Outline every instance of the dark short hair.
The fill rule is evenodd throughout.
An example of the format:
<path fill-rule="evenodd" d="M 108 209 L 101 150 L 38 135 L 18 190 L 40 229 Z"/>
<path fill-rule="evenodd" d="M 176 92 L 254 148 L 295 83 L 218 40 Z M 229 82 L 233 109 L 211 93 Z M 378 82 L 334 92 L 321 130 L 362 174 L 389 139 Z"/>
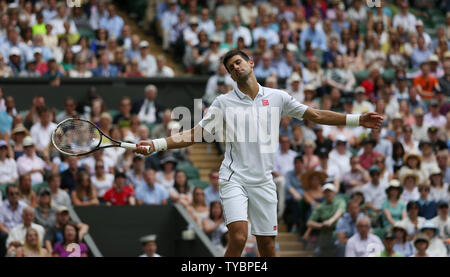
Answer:
<path fill-rule="evenodd" d="M 409 201 L 407 204 L 407 208 L 406 206 L 407 211 L 412 210 L 410 209 L 415 208 L 419 209 L 419 203 L 416 201 Z"/>
<path fill-rule="evenodd" d="M 227 68 L 227 64 L 228 60 L 237 55 L 241 56 L 245 61 L 249 61 L 250 59 L 248 55 L 244 52 L 240 50 L 234 49 L 235 50 L 231 50 L 226 53 L 223 58 L 223 64 L 229 73 L 229 69 Z"/>
<path fill-rule="evenodd" d="M 14 188 L 18 189 L 18 186 L 15 184 L 11 184 L 7 185 L 5 192 L 8 196 L 10 188 Z"/>

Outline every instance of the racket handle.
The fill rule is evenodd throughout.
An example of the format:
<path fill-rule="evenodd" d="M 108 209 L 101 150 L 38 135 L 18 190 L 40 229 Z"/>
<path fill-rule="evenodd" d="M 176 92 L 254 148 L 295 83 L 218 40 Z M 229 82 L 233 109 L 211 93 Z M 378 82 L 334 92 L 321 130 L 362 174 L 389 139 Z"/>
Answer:
<path fill-rule="evenodd" d="M 137 149 L 137 145 L 133 143 L 131 143 L 121 142 L 120 146 L 127 149 L 135 150 Z M 143 147 L 147 149 L 147 151 L 150 151 L 150 146 L 145 146 Z"/>

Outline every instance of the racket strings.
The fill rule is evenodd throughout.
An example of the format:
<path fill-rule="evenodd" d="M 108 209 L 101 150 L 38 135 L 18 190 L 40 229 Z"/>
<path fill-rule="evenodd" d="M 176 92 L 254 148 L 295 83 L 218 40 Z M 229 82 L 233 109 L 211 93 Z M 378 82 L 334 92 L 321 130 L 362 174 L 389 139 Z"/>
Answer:
<path fill-rule="evenodd" d="M 60 124 L 54 132 L 53 137 L 53 141 L 56 147 L 60 150 L 67 153 L 81 155 L 79 154 L 87 153 L 93 150 L 99 146 L 101 139 L 101 135 L 98 129 L 92 124 L 88 122 L 82 120 L 72 119 L 73 120 L 68 120 Z"/>

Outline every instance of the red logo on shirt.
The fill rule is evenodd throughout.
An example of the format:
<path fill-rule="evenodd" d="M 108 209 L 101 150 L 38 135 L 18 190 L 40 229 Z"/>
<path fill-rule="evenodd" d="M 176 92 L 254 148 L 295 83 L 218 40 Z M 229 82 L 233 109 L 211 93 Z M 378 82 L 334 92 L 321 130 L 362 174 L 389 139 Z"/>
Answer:
<path fill-rule="evenodd" d="M 262 100 L 262 105 L 265 106 L 269 106 L 269 100 Z"/>
<path fill-rule="evenodd" d="M 276 231 L 277 230 L 277 226 L 273 226 L 273 230 Z"/>

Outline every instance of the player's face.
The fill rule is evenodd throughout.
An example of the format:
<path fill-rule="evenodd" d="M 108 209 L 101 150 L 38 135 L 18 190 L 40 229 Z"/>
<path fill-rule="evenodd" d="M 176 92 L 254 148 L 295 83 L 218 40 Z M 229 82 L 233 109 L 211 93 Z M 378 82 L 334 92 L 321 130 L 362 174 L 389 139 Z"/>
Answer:
<path fill-rule="evenodd" d="M 227 63 L 227 67 L 231 75 L 231 77 L 234 81 L 238 82 L 242 82 L 246 81 L 251 74 L 252 74 L 254 65 L 253 61 L 249 60 L 250 61 L 245 61 L 240 55 L 236 55 L 229 59 Z"/>

